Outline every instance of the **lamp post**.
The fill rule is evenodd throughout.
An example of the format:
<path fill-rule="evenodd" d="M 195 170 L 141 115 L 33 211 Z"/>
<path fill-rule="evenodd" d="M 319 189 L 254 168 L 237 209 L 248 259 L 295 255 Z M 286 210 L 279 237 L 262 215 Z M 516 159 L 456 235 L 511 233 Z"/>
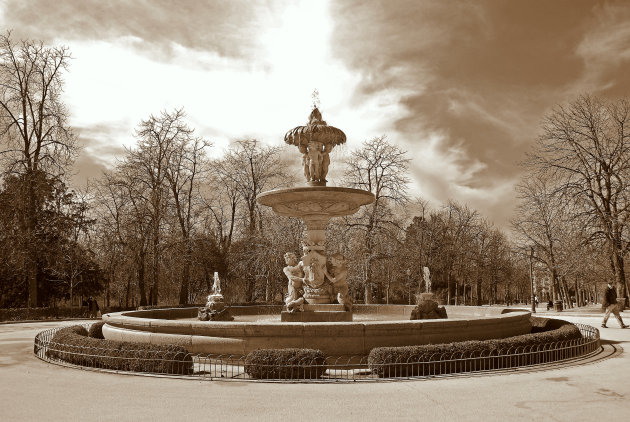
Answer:
<path fill-rule="evenodd" d="M 530 262 L 530 267 L 531 299 L 531 311 L 532 313 L 536 313 L 535 301 L 534 288 L 533 267 L 534 247 L 530 245 L 530 254 L 529 258 Z"/>

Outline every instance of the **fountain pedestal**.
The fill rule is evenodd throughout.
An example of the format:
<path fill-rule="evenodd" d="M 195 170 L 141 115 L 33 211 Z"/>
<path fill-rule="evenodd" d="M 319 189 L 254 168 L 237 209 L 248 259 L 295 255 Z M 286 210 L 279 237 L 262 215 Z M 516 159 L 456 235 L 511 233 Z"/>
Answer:
<path fill-rule="evenodd" d="M 273 190 L 260 194 L 256 200 L 262 205 L 269 206 L 279 215 L 301 218 L 305 222 L 306 228 L 303 243 L 303 254 L 300 265 L 304 274 L 302 287 L 304 291 L 303 298 L 307 304 L 331 304 L 334 299 L 334 287 L 327 278 L 326 231 L 326 226 L 330 218 L 354 214 L 362 206 L 374 202 L 374 195 L 370 192 L 352 188 L 317 186 L 307 186 L 294 188 Z"/>
<path fill-rule="evenodd" d="M 370 192 L 357 189 L 325 186 L 330 160 L 329 154 L 335 146 L 346 142 L 346 136 L 340 129 L 330 126 L 324 121 L 318 108 L 314 107 L 309 117 L 307 126 L 299 126 L 287 132 L 284 139 L 285 143 L 296 146 L 302 155 L 302 163 L 305 177 L 308 186 L 288 189 L 279 189 L 262 193 L 257 196 L 257 202 L 262 205 L 272 207 L 273 211 L 280 215 L 301 218 L 306 225 L 301 262 L 292 251 L 285 254 L 286 266 L 283 270 L 289 280 L 287 296 L 285 300 L 287 311 L 282 313 L 282 321 L 332 321 L 352 321 L 352 301 L 348 291 L 346 261 L 344 256 L 338 253 L 328 257 L 326 253 L 326 225 L 331 217 L 351 215 L 358 211 L 361 206 L 373 203 L 376 197 Z M 309 305 L 329 305 L 336 299 L 342 310 L 308 310 Z"/>

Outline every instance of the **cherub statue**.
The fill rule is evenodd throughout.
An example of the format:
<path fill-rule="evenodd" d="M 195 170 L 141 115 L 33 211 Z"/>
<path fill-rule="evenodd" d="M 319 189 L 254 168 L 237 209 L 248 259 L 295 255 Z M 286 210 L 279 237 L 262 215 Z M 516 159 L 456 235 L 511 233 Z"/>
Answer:
<path fill-rule="evenodd" d="M 310 141 L 307 146 L 308 151 L 307 152 L 309 168 L 310 181 L 317 182 L 321 181 L 322 166 L 324 159 L 324 146 L 321 142 L 315 141 Z"/>
<path fill-rule="evenodd" d="M 346 260 L 343 254 L 339 253 L 336 253 L 330 256 L 330 269 L 327 275 L 333 286 L 334 295 L 336 296 L 338 303 L 344 305 L 345 309 L 349 311 L 352 309 L 352 303 L 349 294 L 349 288 L 347 282 L 347 267 Z"/>
<path fill-rule="evenodd" d="M 305 177 L 307 182 L 311 180 L 310 171 L 310 163 L 308 151 L 307 146 L 299 143 L 298 147 L 299 151 L 303 154 L 302 157 L 302 162 L 304 174 Z"/>
<path fill-rule="evenodd" d="M 303 293 L 304 272 L 295 254 L 291 252 L 287 252 L 284 256 L 287 266 L 282 269 L 288 280 L 288 293 L 285 299 L 285 303 L 289 312 L 292 312 L 303 309 L 304 298 L 302 297 Z"/>

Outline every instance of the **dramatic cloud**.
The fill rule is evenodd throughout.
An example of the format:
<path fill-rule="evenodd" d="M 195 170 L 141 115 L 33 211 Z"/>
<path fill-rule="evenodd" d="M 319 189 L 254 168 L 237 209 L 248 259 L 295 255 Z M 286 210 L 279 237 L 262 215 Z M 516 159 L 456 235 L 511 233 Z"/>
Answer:
<path fill-rule="evenodd" d="M 346 153 L 368 138 L 385 135 L 410 153 L 413 194 L 429 199 L 436 206 L 450 198 L 470 204 L 500 225 L 507 224 L 514 202 L 513 186 L 521 175 L 518 163 L 537 135 L 541 119 L 550 108 L 585 91 L 612 98 L 630 94 L 630 80 L 627 76 L 630 59 L 630 4 L 625 2 L 585 0 L 459 1 L 282 1 L 121 1 L 71 0 L 60 2 L 11 0 L 3 2 L 1 20 L 16 38 L 31 38 L 70 46 L 74 59 L 66 78 L 65 98 L 85 148 L 76 166 L 78 180 L 112 165 L 124 146 L 134 145 L 133 131 L 140 121 L 163 110 L 184 107 L 196 132 L 214 142 L 217 155 L 234 140 L 250 137 L 278 146 L 286 129 L 306 122 L 313 88 L 318 88 L 325 120 L 347 132 Z M 340 180 L 341 166 L 332 162 L 331 179 Z M 343 148 L 335 152 L 337 158 L 345 152 Z"/>
<path fill-rule="evenodd" d="M 553 105 L 585 91 L 596 92 L 612 87 L 627 86 L 629 79 L 625 75 L 630 49 L 628 19 L 630 5 L 571 0 L 567 1 L 478 2 L 404 1 L 374 3 L 352 2 L 335 2 L 332 14 L 337 17 L 333 41 L 335 55 L 362 76 L 362 83 L 354 94 L 355 102 L 394 89 L 400 92 L 401 113 L 392 123 L 390 136 L 409 150 L 414 156 L 414 176 L 420 194 L 439 203 L 451 198 L 464 201 L 481 210 L 500 224 L 506 224 L 514 201 L 513 186 L 519 176 L 518 163 L 537 135 L 540 120 Z M 609 91 L 617 96 L 624 93 Z"/>
<path fill-rule="evenodd" d="M 171 52 L 174 45 L 203 52 L 211 51 L 225 57 L 247 59 L 255 58 L 257 50 L 263 47 L 255 34 L 263 31 L 265 27 L 278 25 L 279 12 L 286 2 L 282 0 L 253 3 L 247 0 L 219 1 L 194 1 L 174 2 L 167 0 L 135 1 L 65 0 L 57 3 L 46 0 L 8 0 L 4 8 L 5 25 L 12 27 L 18 37 L 24 36 L 51 41 L 59 39 L 112 41 L 124 37 L 136 40 L 135 48 L 146 53 L 156 50 L 156 57 Z"/>

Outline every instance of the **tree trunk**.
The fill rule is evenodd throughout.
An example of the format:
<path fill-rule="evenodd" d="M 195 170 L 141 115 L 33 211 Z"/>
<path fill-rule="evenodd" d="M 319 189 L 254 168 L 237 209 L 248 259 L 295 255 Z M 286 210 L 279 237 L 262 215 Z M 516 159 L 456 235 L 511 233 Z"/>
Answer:
<path fill-rule="evenodd" d="M 562 285 L 562 289 L 564 294 L 566 306 L 568 309 L 573 308 L 573 303 L 568 286 L 566 280 L 567 279 L 563 276 L 561 279 Z"/>
<path fill-rule="evenodd" d="M 125 308 L 128 308 L 129 306 L 129 301 L 131 293 L 131 277 L 130 275 L 127 279 L 127 282 L 125 296 Z"/>
<path fill-rule="evenodd" d="M 38 276 L 37 259 L 37 253 L 34 240 L 34 236 L 36 224 L 37 204 L 35 197 L 34 174 L 30 169 L 26 175 L 27 181 L 27 206 L 25 219 L 26 227 L 26 241 L 25 250 L 27 255 L 25 260 L 28 283 L 28 307 L 33 308 L 39 306 L 37 274 Z"/>
<path fill-rule="evenodd" d="M 189 240 L 186 240 L 186 254 L 184 258 L 184 265 L 182 273 L 182 277 L 179 296 L 179 304 L 187 304 L 189 300 L 190 269 L 191 268 L 192 252 Z"/>
<path fill-rule="evenodd" d="M 153 248 L 152 261 L 152 284 L 150 290 L 150 305 L 154 306 L 157 305 L 158 292 L 159 274 L 159 256 L 158 252 L 159 248 L 159 239 L 155 237 L 160 235 L 154 232 Z"/>
<path fill-rule="evenodd" d="M 613 244 L 612 246 L 613 250 L 613 255 L 612 259 L 613 263 L 613 268 L 615 275 L 617 294 L 618 298 L 626 297 L 626 306 L 627 304 L 627 297 L 626 293 L 628 289 L 627 283 L 625 275 L 624 262 L 623 253 L 617 245 Z"/>
<path fill-rule="evenodd" d="M 141 252 L 139 257 L 138 270 L 138 287 L 140 291 L 140 301 L 139 306 L 146 306 L 147 304 L 146 288 L 145 283 L 145 253 Z"/>

